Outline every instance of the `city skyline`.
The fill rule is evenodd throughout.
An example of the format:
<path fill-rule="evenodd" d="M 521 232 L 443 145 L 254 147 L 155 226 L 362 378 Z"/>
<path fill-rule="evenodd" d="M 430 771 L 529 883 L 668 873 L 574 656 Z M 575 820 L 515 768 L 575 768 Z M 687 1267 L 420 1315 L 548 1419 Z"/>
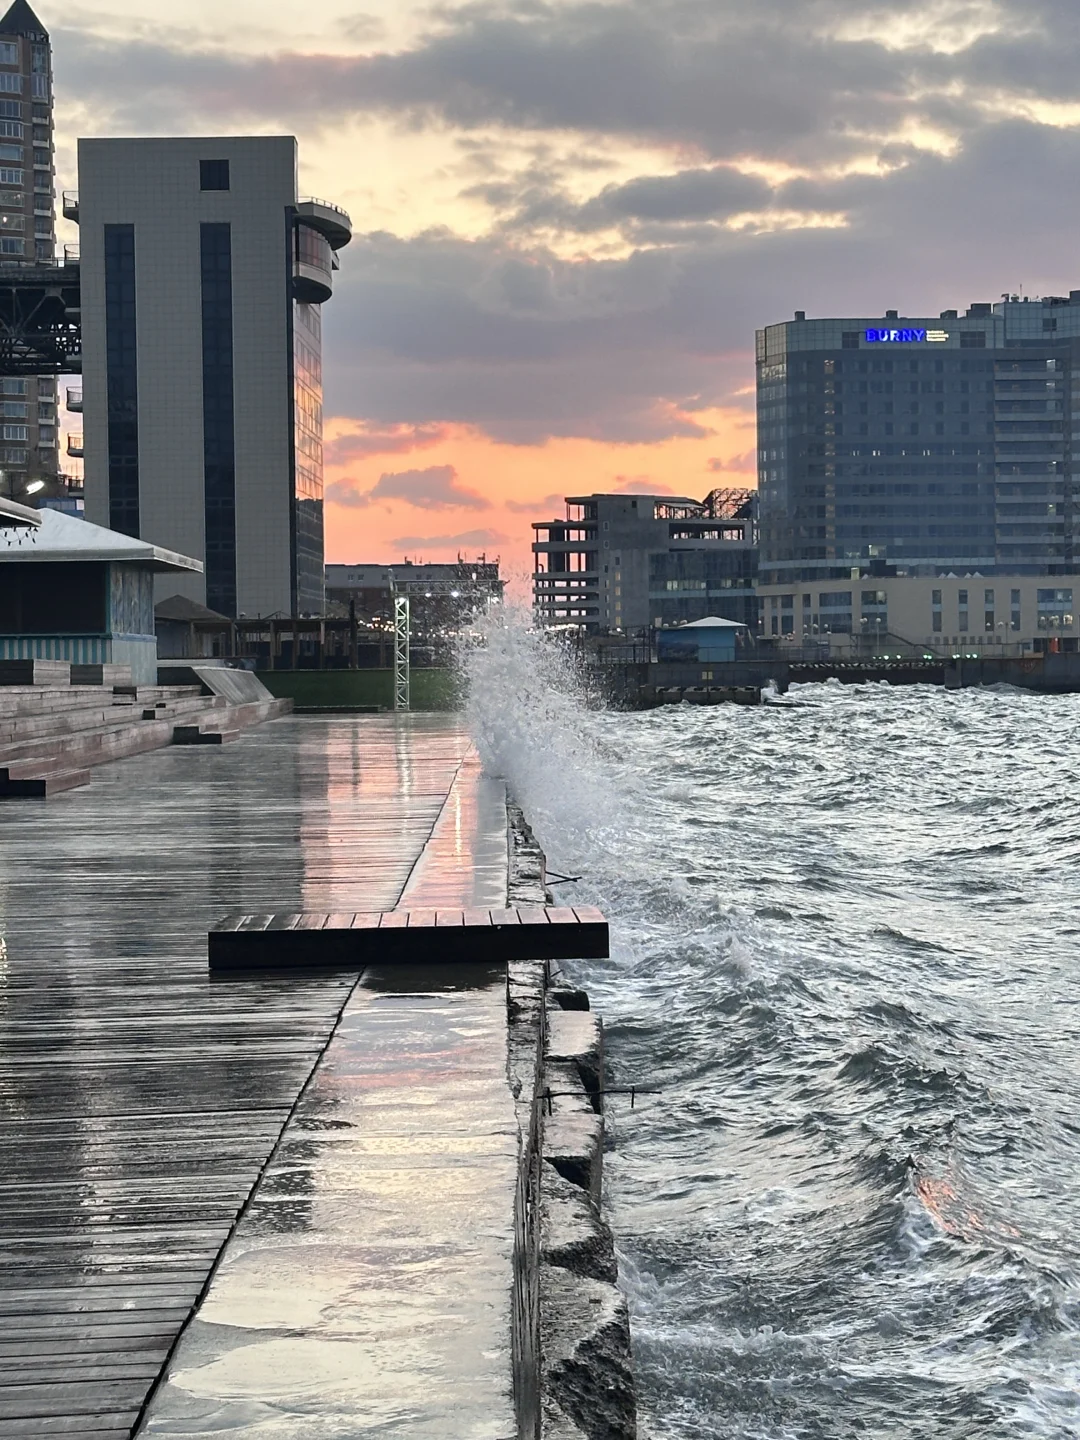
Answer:
<path fill-rule="evenodd" d="M 200 0 L 180 0 L 162 25 L 147 2 L 122 0 L 105 11 L 40 11 L 55 47 L 58 189 L 75 185 L 74 144 L 78 135 L 296 133 L 302 145 L 301 193 L 332 195 L 351 211 L 356 234 L 327 326 L 327 560 L 390 559 L 404 550 L 438 560 L 459 548 L 502 553 L 510 568 L 526 569 L 530 521 L 552 513 L 566 493 L 631 489 L 704 495 L 713 485 L 754 483 L 753 330 L 793 314 L 923 313 L 998 298 L 1002 289 L 1065 292 L 1078 280 L 1071 249 L 1076 203 L 1062 179 L 1080 149 L 1080 97 L 1072 60 L 1080 25 L 1068 7 L 1050 4 L 757 5 L 749 18 L 731 4 L 465 6 L 325 6 L 319 28 L 282 5 L 231 4 L 226 17 Z"/>

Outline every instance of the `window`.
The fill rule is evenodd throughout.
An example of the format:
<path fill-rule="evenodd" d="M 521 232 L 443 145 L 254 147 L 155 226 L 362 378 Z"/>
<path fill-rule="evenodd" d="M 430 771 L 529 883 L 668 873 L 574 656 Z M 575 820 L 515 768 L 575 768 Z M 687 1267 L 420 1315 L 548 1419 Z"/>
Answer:
<path fill-rule="evenodd" d="M 48 48 L 41 44 L 33 44 L 31 54 L 31 69 L 34 74 L 47 75 L 48 71 Z"/>
<path fill-rule="evenodd" d="M 969 621 L 969 613 L 967 609 L 961 609 L 958 613 L 958 623 L 959 629 L 963 632 L 968 631 Z"/>
<path fill-rule="evenodd" d="M 793 613 L 785 613 L 781 612 L 781 633 L 785 635 L 792 635 L 794 632 L 794 617 Z"/>
<path fill-rule="evenodd" d="M 940 607 L 942 604 L 942 591 L 939 589 L 934 589 L 931 594 L 931 599 L 933 607 Z"/>
<path fill-rule="evenodd" d="M 820 608 L 842 608 L 850 609 L 852 604 L 852 592 L 823 592 L 820 596 Z"/>
<path fill-rule="evenodd" d="M 19 440 L 26 441 L 28 438 L 28 427 L 25 425 L 11 425 L 5 424 L 3 427 L 3 438 L 6 440 Z"/>
<path fill-rule="evenodd" d="M 781 609 L 790 610 L 794 607 L 794 594 L 785 594 L 780 596 L 780 603 Z"/>
<path fill-rule="evenodd" d="M 856 331 L 842 332 L 842 348 L 849 349 L 858 349 L 860 342 L 860 332 Z"/>
<path fill-rule="evenodd" d="M 932 611 L 932 628 L 934 632 L 940 633 L 942 630 L 942 613 L 940 609 L 936 609 Z"/>
<path fill-rule="evenodd" d="M 1039 630 L 1053 630 L 1072 627 L 1073 621 L 1073 592 L 1071 588 L 1062 589 L 1037 589 L 1036 596 L 1038 617 L 1037 623 Z"/>
<path fill-rule="evenodd" d="M 13 93 L 21 93 L 23 88 L 22 81 L 23 77 L 19 73 L 5 72 L 0 72 L 0 92 Z"/>
<path fill-rule="evenodd" d="M 23 137 L 24 129 L 23 125 L 18 121 L 6 120 L 0 120 L 0 136 L 20 139 Z"/>
<path fill-rule="evenodd" d="M 25 396 L 27 392 L 27 383 L 25 379 L 5 378 L 0 381 L 0 394 L 6 395 Z"/>
<path fill-rule="evenodd" d="M 22 106 L 20 102 L 8 100 L 0 100 L 0 117 L 4 117 L 17 120 L 21 119 L 22 113 Z"/>
<path fill-rule="evenodd" d="M 961 608 L 966 608 L 969 602 L 968 595 L 968 591 L 965 589 L 961 589 L 958 593 L 958 603 Z"/>
<path fill-rule="evenodd" d="M 25 465 L 28 461 L 28 451 L 21 449 L 0 449 L 0 462 L 9 465 Z"/>
<path fill-rule="evenodd" d="M 133 224 L 109 224 L 104 226 L 107 430 L 110 528 L 136 537 L 139 532 L 139 461 L 136 293 L 135 276 L 135 236 Z"/>
<path fill-rule="evenodd" d="M 55 429 L 53 425 L 41 425 L 39 428 L 39 443 L 44 446 L 48 446 L 55 445 Z"/>
<path fill-rule="evenodd" d="M 22 169 L 0 168 L 0 184 L 18 186 L 22 186 L 24 173 Z"/>
<path fill-rule="evenodd" d="M 25 215 L 6 212 L 0 212 L 0 232 L 22 232 L 25 227 Z"/>
<path fill-rule="evenodd" d="M 46 167 L 51 167 L 52 162 L 51 153 L 48 149 L 35 149 L 33 153 L 33 160 L 34 166 L 39 168 Z"/>
<path fill-rule="evenodd" d="M 0 254 L 15 255 L 22 255 L 24 252 L 24 240 L 14 237 L 0 236 Z"/>
<path fill-rule="evenodd" d="M 0 403 L 0 415 L 5 419 L 28 419 L 28 404 L 24 401 L 5 401 Z"/>
<path fill-rule="evenodd" d="M 714 672 L 710 669 L 703 669 L 701 673 L 701 680 L 710 681 L 714 678 Z"/>
<path fill-rule="evenodd" d="M 961 348 L 985 348 L 986 342 L 985 332 L 981 331 L 973 332 L 968 332 L 960 331 L 960 344 Z"/>
<path fill-rule="evenodd" d="M 5 161 L 14 161 L 21 164 L 23 159 L 23 147 L 19 145 L 4 143 L 0 143 L 0 160 Z"/>
<path fill-rule="evenodd" d="M 33 74 L 31 77 L 31 93 L 34 98 L 47 99 L 49 94 L 48 85 L 48 79 L 47 75 L 41 74 Z M 18 88 L 21 90 L 21 84 Z"/>
<path fill-rule="evenodd" d="M 34 226 L 35 235 L 51 239 L 52 235 L 52 217 L 35 217 Z"/>
<path fill-rule="evenodd" d="M 0 65 L 19 65 L 19 47 L 17 42 L 4 41 L 0 43 Z"/>
<path fill-rule="evenodd" d="M 230 189 L 230 183 L 229 160 L 200 160 L 200 189 L 204 191 L 226 191 Z"/>
<path fill-rule="evenodd" d="M 208 607 L 226 614 L 236 614 L 236 538 L 233 305 L 231 225 L 224 223 L 203 223 L 200 230 L 203 407 L 205 564 Z M 227 161 L 225 165 L 225 185 L 216 188 L 228 188 Z"/>

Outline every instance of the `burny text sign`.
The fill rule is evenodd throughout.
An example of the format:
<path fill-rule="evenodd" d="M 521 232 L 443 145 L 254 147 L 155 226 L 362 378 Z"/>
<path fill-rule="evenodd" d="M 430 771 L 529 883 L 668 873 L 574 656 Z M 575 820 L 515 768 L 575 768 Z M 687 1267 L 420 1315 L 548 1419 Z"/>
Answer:
<path fill-rule="evenodd" d="M 867 328 L 864 333 L 866 343 L 944 343 L 950 338 L 948 332 L 941 330 L 929 330 L 925 328 Z"/>

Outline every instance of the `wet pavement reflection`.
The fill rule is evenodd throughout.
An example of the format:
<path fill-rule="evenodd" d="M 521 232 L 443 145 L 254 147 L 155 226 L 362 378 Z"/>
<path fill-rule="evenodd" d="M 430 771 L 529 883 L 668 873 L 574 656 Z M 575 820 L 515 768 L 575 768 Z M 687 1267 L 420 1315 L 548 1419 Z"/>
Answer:
<path fill-rule="evenodd" d="M 403 1436 L 463 1440 L 511 1440 L 514 1432 L 509 1324 L 518 1133 L 506 1074 L 505 975 L 501 968 L 473 974 L 400 966 L 391 974 L 366 973 L 222 1260 L 206 1300 L 186 1333 L 142 1433 L 149 1435 L 276 1437 Z"/>
<path fill-rule="evenodd" d="M 346 975 L 211 982 L 206 973 L 206 930 L 221 914 L 238 909 L 393 908 L 443 811 L 469 745 L 464 733 L 439 717 L 340 717 L 276 721 L 229 746 L 158 751 L 95 770 L 92 785 L 45 802 L 23 802 L 0 811 L 0 1383 L 0 1435 L 94 1434 L 100 1439 L 130 1435 L 145 1398 L 347 1001 L 356 978 Z"/>

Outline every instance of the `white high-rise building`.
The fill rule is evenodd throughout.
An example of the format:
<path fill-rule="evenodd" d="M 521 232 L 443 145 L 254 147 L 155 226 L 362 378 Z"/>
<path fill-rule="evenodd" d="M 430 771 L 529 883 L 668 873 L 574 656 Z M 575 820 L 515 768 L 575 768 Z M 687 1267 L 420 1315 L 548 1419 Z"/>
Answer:
<path fill-rule="evenodd" d="M 87 139 L 79 142 L 85 486 L 87 519 L 203 560 L 206 573 L 169 586 L 228 615 L 320 614 L 324 606 L 321 327 L 321 305 L 331 297 L 337 251 L 351 240 L 350 217 L 331 204 L 297 198 L 297 146 L 293 137 L 221 137 L 166 139 Z"/>

